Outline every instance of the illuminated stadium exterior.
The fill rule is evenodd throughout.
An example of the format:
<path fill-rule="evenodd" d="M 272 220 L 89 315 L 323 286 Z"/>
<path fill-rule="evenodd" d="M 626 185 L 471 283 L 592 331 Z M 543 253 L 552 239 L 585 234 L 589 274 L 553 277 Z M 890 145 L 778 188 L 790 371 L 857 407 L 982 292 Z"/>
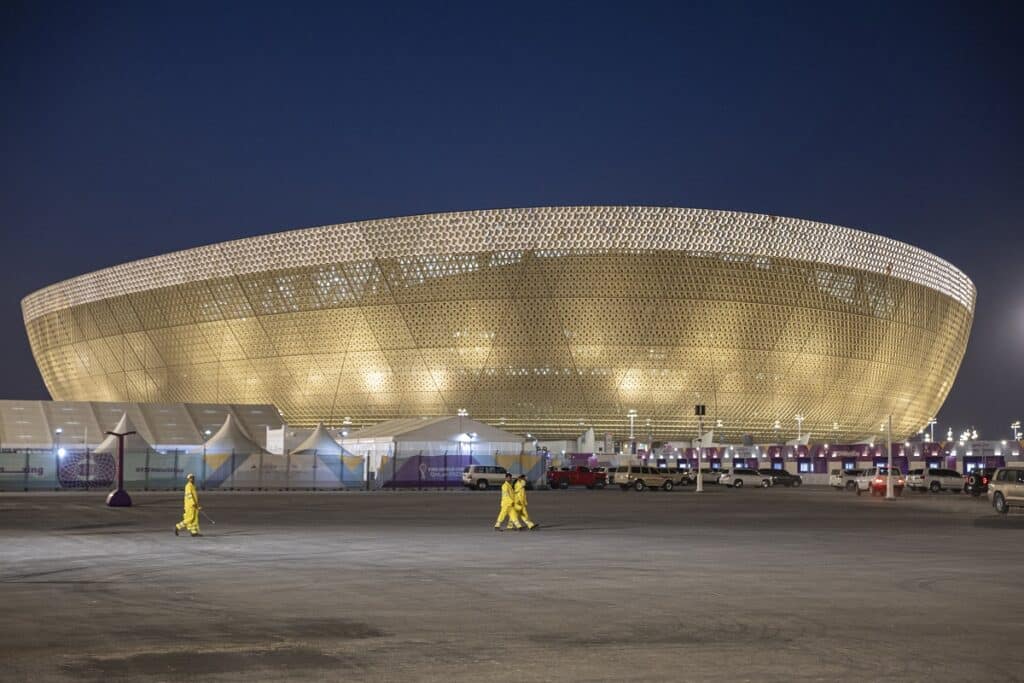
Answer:
<path fill-rule="evenodd" d="M 707 405 L 706 424 L 720 440 L 738 441 L 745 433 L 762 443 L 794 438 L 798 427 L 820 441 L 850 442 L 878 436 L 880 424 L 892 413 L 894 437 L 916 432 L 935 414 L 951 388 L 967 344 L 975 302 L 975 287 L 960 270 L 926 251 L 882 236 L 817 222 L 759 214 L 676 208 L 586 206 L 459 212 L 373 220 L 277 233 L 206 246 L 135 261 L 62 281 L 25 297 L 22 308 L 33 353 L 54 400 L 244 403 L 274 403 L 291 425 L 342 424 L 364 425 L 395 417 L 453 414 L 464 408 L 472 417 L 515 431 L 548 438 L 576 436 L 587 426 L 622 437 L 629 432 L 629 411 L 636 410 L 636 432 L 660 440 L 693 438 L 697 429 L 693 404 Z"/>

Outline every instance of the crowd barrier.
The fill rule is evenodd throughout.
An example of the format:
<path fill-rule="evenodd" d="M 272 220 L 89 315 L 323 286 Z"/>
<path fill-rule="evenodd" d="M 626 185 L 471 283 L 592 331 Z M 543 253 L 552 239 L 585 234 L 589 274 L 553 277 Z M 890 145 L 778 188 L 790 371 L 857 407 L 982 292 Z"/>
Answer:
<path fill-rule="evenodd" d="M 503 467 L 514 475 L 525 474 L 532 485 L 539 485 L 544 481 L 545 458 L 534 454 L 423 454 L 381 455 L 378 467 L 367 476 L 364 457 L 351 455 L 247 453 L 160 452 L 151 450 L 127 451 L 124 456 L 124 485 L 127 490 L 150 491 L 177 490 L 182 488 L 186 474 L 194 472 L 198 487 L 204 490 L 340 490 L 345 489 L 462 488 L 462 471 L 471 465 L 495 465 Z M 0 454 L 0 491 L 43 491 L 109 489 L 116 479 L 116 456 L 108 453 L 96 453 L 86 449 L 63 449 L 64 454 L 49 450 L 6 450 Z"/>
<path fill-rule="evenodd" d="M 124 485 L 127 490 L 181 490 L 186 473 L 195 473 L 197 486 L 205 490 L 335 490 L 366 487 L 366 477 L 363 457 L 347 455 L 245 453 L 161 452 L 148 450 L 126 452 L 124 456 Z M 63 449 L 64 454 L 49 450 L 6 450 L 0 454 L 0 491 L 85 490 L 111 488 L 116 478 L 116 456 L 108 453 L 94 453 L 88 450 Z"/>

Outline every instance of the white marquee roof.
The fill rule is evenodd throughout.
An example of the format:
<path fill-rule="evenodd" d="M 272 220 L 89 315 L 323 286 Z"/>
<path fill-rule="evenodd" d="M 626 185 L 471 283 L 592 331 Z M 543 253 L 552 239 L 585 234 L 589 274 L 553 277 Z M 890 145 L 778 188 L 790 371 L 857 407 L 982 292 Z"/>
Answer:
<path fill-rule="evenodd" d="M 243 430 L 233 416 L 229 413 L 220 429 L 204 444 L 205 453 L 252 453 L 264 450 L 261 446 L 253 441 Z"/>
<path fill-rule="evenodd" d="M 329 433 L 322 423 L 318 423 L 317 427 L 313 431 L 304 441 L 295 448 L 291 450 L 291 454 L 310 454 L 314 453 L 318 455 L 341 455 L 345 453 L 344 449 Z"/>
<path fill-rule="evenodd" d="M 121 434 L 135 433 L 124 437 L 124 452 L 136 452 L 153 449 L 153 446 L 142 437 L 126 413 L 124 413 L 116 426 L 109 431 Z M 104 439 L 93 451 L 99 453 L 118 454 L 118 438 L 108 434 Z"/>
<path fill-rule="evenodd" d="M 475 441 L 488 442 L 521 443 L 524 439 L 519 435 L 499 429 L 467 417 L 449 416 L 430 418 L 401 418 L 387 421 L 356 431 L 342 442 L 347 443 L 368 440 L 415 441 L 459 441 L 461 435 L 476 434 Z"/>
<path fill-rule="evenodd" d="M 50 449 L 59 445 L 71 448 L 98 445 L 105 439 L 105 431 L 114 431 L 124 414 L 143 440 L 161 450 L 201 448 L 204 441 L 223 424 L 227 415 L 231 414 L 262 446 L 267 428 L 280 429 L 283 420 L 274 405 L 101 402 L 17 400 L 0 400 L 0 448 Z"/>

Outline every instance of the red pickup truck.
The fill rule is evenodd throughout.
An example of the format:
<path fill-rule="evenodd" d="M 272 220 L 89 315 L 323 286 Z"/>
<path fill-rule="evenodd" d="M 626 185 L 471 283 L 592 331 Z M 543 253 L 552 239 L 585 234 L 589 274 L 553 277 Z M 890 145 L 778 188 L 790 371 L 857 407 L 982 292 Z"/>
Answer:
<path fill-rule="evenodd" d="M 584 466 L 579 466 L 572 468 L 564 468 L 560 469 L 550 468 L 547 473 L 547 482 L 551 489 L 566 489 L 572 486 L 584 486 L 589 489 L 604 488 L 607 482 L 607 475 L 603 468 L 596 468 L 592 469 Z"/>

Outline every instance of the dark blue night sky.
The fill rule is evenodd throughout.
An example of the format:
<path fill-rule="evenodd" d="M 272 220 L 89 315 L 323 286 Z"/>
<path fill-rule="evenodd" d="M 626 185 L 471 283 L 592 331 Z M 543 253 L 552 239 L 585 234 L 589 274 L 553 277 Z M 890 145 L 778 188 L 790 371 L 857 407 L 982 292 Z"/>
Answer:
<path fill-rule="evenodd" d="M 454 3 L 392 4 L 122 3 L 7 3 L 0 9 L 2 100 L 0 209 L 4 283 L 0 295 L 0 398 L 48 398 L 29 351 L 19 308 L 21 296 L 50 283 L 112 264 L 202 244 L 291 228 L 377 217 L 452 210 L 560 204 L 643 204 L 747 210 L 826 221 L 888 235 L 930 250 L 963 269 L 978 286 L 978 306 L 970 346 L 953 391 L 939 416 L 941 430 L 976 425 L 984 438 L 1006 437 L 1012 419 L 1024 419 L 1024 208 L 1020 31 L 1024 15 L 1016 3 L 696 3 Z"/>

